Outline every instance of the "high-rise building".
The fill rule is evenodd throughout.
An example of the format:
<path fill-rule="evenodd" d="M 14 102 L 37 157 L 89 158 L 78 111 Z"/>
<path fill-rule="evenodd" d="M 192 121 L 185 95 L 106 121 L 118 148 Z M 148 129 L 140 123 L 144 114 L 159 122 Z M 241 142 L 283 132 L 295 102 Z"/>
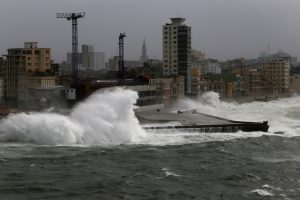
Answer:
<path fill-rule="evenodd" d="M 88 69 L 91 68 L 91 58 L 90 54 L 95 51 L 94 50 L 93 46 L 89 45 L 82 45 L 82 55 L 81 53 L 82 59 L 82 66 L 84 69 Z"/>
<path fill-rule="evenodd" d="M 142 49 L 142 54 L 140 60 L 141 64 L 143 64 L 147 62 L 148 61 L 147 50 L 145 40 L 144 38 Z"/>
<path fill-rule="evenodd" d="M 105 68 L 105 53 L 103 52 L 91 52 L 90 55 L 90 63 L 89 68 L 95 71 L 97 71 Z"/>
<path fill-rule="evenodd" d="M 172 23 L 170 24 L 168 23 L 163 26 L 163 74 L 164 76 L 181 75 L 185 77 L 185 93 L 190 95 L 191 91 L 191 27 L 184 24 L 185 19 L 177 17 L 178 18 L 171 18 Z"/>
<path fill-rule="evenodd" d="M 90 70 L 97 71 L 105 68 L 105 53 L 103 52 L 94 52 L 94 50 L 93 46 L 89 45 L 82 45 L 82 53 L 78 53 L 78 58 L 79 69 L 82 70 Z M 69 53 L 67 55 L 67 64 L 68 66 L 72 66 L 72 55 L 73 54 Z"/>

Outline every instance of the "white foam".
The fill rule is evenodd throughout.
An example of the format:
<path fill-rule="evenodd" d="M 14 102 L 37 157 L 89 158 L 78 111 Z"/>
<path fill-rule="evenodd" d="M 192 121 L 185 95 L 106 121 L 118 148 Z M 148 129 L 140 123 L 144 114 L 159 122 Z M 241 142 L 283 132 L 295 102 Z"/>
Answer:
<path fill-rule="evenodd" d="M 264 188 L 280 191 L 281 190 L 283 190 L 279 187 L 276 187 L 266 184 L 261 187 Z"/>
<path fill-rule="evenodd" d="M 134 114 L 134 105 L 138 97 L 136 92 L 119 88 L 107 90 L 101 90 L 92 95 L 85 101 L 79 104 L 71 111 L 70 115 L 65 115 L 50 113 L 22 113 L 10 115 L 0 123 L 0 140 L 5 141 L 26 142 L 30 142 L 38 144 L 62 144 L 66 145 L 77 144 L 116 144 L 138 142 L 142 138 L 146 136 Z"/>
<path fill-rule="evenodd" d="M 174 112 L 178 110 L 196 110 L 201 113 L 217 116 L 240 121 L 252 121 L 257 122 L 268 121 L 270 126 L 268 133 L 262 132 L 253 132 L 221 133 L 188 133 L 171 130 L 159 131 L 149 131 L 151 136 L 145 139 L 144 143 L 159 145 L 176 144 L 197 143 L 215 141 L 224 141 L 250 137 L 259 137 L 263 135 L 272 135 L 276 132 L 281 132 L 284 134 L 276 136 L 289 137 L 300 136 L 300 131 L 299 118 L 292 118 L 295 116 L 300 116 L 296 113 L 300 113 L 300 96 L 280 99 L 268 102 L 253 102 L 241 104 L 235 103 L 231 103 L 220 101 L 218 93 L 209 92 L 193 100 L 189 99 L 185 99 L 179 102 L 173 109 Z M 293 115 L 288 114 L 293 111 Z"/>
<path fill-rule="evenodd" d="M 257 189 L 250 192 L 251 193 L 255 193 L 261 196 L 274 196 L 274 194 L 273 193 L 263 189 Z"/>
<path fill-rule="evenodd" d="M 164 178 L 169 176 L 180 177 L 183 175 L 179 175 L 172 172 L 167 168 L 163 168 L 161 169 L 165 174 L 165 176 L 163 177 L 156 177 L 159 178 Z"/>
<path fill-rule="evenodd" d="M 11 115 L 5 119 L 0 124 L 0 141 L 29 142 L 40 144 L 84 145 L 129 144 L 172 145 L 192 143 L 198 143 L 214 141 L 222 141 L 233 140 L 238 138 L 257 137 L 279 131 L 283 132 L 282 137 L 292 137 L 300 135 L 299 119 L 292 116 L 298 116 L 297 112 L 300 112 L 300 96 L 292 97 L 269 102 L 255 102 L 240 104 L 220 101 L 218 93 L 211 92 L 205 94 L 195 100 L 186 99 L 178 103 L 173 110 L 188 110 L 195 109 L 202 113 L 223 117 L 235 120 L 256 121 L 269 121 L 270 126 L 269 133 L 258 132 L 216 133 L 193 133 L 164 130 L 156 132 L 150 131 L 146 134 L 136 118 L 133 111 L 135 103 L 138 97 L 136 92 L 119 88 L 103 90 L 97 92 L 74 108 L 69 115 L 56 114 L 52 113 L 22 113 Z M 293 111 L 293 115 L 288 114 Z"/>

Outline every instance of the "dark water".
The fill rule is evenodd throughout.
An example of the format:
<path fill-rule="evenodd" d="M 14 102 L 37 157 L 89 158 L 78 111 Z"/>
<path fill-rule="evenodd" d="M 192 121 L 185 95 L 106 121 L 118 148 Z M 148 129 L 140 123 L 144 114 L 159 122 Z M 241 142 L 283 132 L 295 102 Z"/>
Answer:
<path fill-rule="evenodd" d="M 300 138 L 286 138 L 271 136 L 263 136 L 258 138 L 241 139 L 230 141 L 180 145 L 181 146 L 146 146 L 142 145 L 110 147 L 75 147 L 20 145 L 2 144 L 0 148 L 0 199 L 8 200 L 13 199 L 104 199 L 200 199 L 223 200 L 256 199 L 300 199 Z"/>

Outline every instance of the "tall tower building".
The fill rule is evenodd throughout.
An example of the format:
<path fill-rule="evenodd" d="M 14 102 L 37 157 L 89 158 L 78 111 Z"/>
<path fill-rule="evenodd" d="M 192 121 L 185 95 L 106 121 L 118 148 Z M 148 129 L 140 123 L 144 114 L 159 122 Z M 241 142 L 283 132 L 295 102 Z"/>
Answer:
<path fill-rule="evenodd" d="M 148 61 L 147 51 L 146 46 L 145 40 L 144 38 L 142 49 L 142 54 L 140 60 L 140 61 L 142 64 Z"/>
<path fill-rule="evenodd" d="M 163 26 L 163 75 L 166 76 L 181 75 L 185 77 L 185 94 L 191 94 L 191 27 L 184 24 L 185 18 L 175 17 L 177 18 L 171 18 L 171 24 L 168 23 Z"/>

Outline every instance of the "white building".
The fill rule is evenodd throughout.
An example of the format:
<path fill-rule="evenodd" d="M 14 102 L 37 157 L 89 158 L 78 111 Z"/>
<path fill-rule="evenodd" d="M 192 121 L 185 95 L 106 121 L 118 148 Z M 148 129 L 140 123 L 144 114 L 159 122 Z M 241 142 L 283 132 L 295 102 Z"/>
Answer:
<path fill-rule="evenodd" d="M 97 71 L 105 68 L 105 53 L 103 52 L 94 52 L 94 50 L 93 46 L 89 45 L 82 45 L 82 53 L 78 53 L 78 68 L 81 70 L 90 70 Z M 67 64 L 68 66 L 72 66 L 72 53 L 68 53 L 67 56 Z"/>
<path fill-rule="evenodd" d="M 191 66 L 199 69 L 202 75 L 203 74 L 209 74 L 207 73 L 214 74 L 221 74 L 221 67 L 219 63 L 220 62 L 211 62 L 207 61 L 209 62 L 200 62 L 192 63 Z"/>
<path fill-rule="evenodd" d="M 105 68 L 105 53 L 103 52 L 94 52 L 90 53 L 90 68 L 95 71 L 97 71 Z"/>

